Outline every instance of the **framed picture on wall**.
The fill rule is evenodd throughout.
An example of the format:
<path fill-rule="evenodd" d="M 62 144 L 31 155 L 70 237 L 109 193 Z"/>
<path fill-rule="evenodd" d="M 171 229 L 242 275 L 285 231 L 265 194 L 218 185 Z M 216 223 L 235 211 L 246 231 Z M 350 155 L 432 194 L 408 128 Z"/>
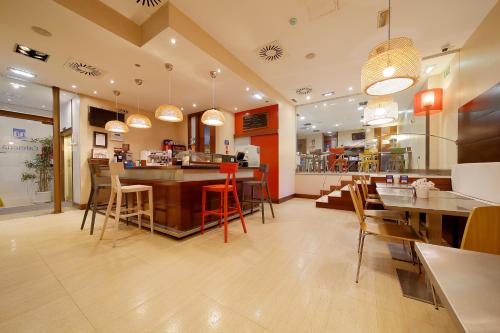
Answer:
<path fill-rule="evenodd" d="M 102 132 L 98 132 L 94 131 L 93 134 L 93 145 L 94 147 L 98 147 L 107 148 L 107 133 Z"/>

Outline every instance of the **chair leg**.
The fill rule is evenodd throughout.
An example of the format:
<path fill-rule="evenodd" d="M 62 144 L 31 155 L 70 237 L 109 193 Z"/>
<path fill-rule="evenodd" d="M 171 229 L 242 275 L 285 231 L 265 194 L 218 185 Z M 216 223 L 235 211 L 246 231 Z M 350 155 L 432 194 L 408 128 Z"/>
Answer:
<path fill-rule="evenodd" d="M 250 198 L 251 204 L 251 214 L 253 214 L 254 202 L 253 203 L 254 199 L 254 187 L 253 185 L 249 186 L 251 187 L 251 200 Z"/>
<path fill-rule="evenodd" d="M 93 235 L 94 228 L 96 215 L 98 202 L 98 198 L 99 190 L 98 190 L 94 192 L 93 197 L 92 218 L 91 222 L 90 235 Z"/>
<path fill-rule="evenodd" d="M 88 212 L 90 208 L 90 205 L 92 201 L 94 190 L 92 189 L 91 188 L 88 200 L 85 211 L 82 222 L 81 226 L 81 230 L 83 230 L 85 223 Z"/>
<path fill-rule="evenodd" d="M 142 227 L 142 194 L 141 192 L 137 192 L 136 194 L 137 206 L 138 228 L 141 229 Z"/>
<path fill-rule="evenodd" d="M 228 192 L 224 192 L 224 242 L 227 243 L 228 235 L 227 233 L 228 229 Z"/>
<path fill-rule="evenodd" d="M 103 238 L 103 237 L 107 224 L 112 207 L 113 206 L 114 198 L 116 194 L 112 189 L 110 195 L 110 196 L 106 212 L 105 217 L 105 218 L 101 232 L 100 239 L 101 241 Z"/>
<path fill-rule="evenodd" d="M 224 214 L 223 209 L 224 201 L 223 196 L 223 192 L 221 192 L 220 195 L 220 208 L 219 223 L 219 227 L 223 226 L 222 225 L 223 215 Z"/>
<path fill-rule="evenodd" d="M 149 191 L 148 189 L 148 201 L 149 215 L 150 223 L 151 233 L 154 233 L 154 215 L 153 196 L 153 192 L 151 188 Z"/>
<path fill-rule="evenodd" d="M 129 209 L 128 197 L 127 193 L 124 193 L 124 195 L 125 207 L 128 215 L 129 212 L 128 207 Z M 126 220 L 126 224 L 128 227 L 129 222 L 129 218 L 127 215 Z"/>
<path fill-rule="evenodd" d="M 272 217 L 275 218 L 275 216 L 273 208 L 272 200 L 270 194 L 268 183 L 266 180 L 265 188 L 266 186 L 267 198 L 267 199 L 271 209 Z"/>
<path fill-rule="evenodd" d="M 236 205 L 236 207 L 238 211 L 242 225 L 245 234 L 247 231 L 246 226 L 243 214 L 236 189 L 236 187 L 233 191 L 234 198 Z M 227 200 L 226 198 L 226 202 L 227 204 Z M 227 217 L 227 212 L 226 215 Z"/>
<path fill-rule="evenodd" d="M 358 255 L 360 251 L 361 239 L 362 235 L 362 231 L 363 230 L 359 229 L 358 240 L 358 244 L 357 249 Z"/>
<path fill-rule="evenodd" d="M 265 217 L 264 208 L 265 210 L 264 201 L 264 187 L 261 185 L 260 201 L 262 220 L 263 225 L 265 222 Z"/>
<path fill-rule="evenodd" d="M 117 246 L 116 245 L 116 241 L 118 233 L 119 227 L 119 222 L 121 209 L 122 197 L 122 193 L 120 192 L 117 193 L 116 204 L 115 223 L 115 229 L 113 237 L 113 247 Z"/>
<path fill-rule="evenodd" d="M 201 230 L 201 234 L 205 233 L 204 232 L 205 216 L 206 194 L 206 193 L 205 189 L 202 189 L 202 213 Z"/>
<path fill-rule="evenodd" d="M 436 310 L 439 310 L 439 306 L 438 306 L 436 294 L 434 286 L 430 282 L 430 286 L 433 298 L 433 303 Z"/>
<path fill-rule="evenodd" d="M 361 239 L 360 249 L 358 257 L 358 264 L 356 276 L 356 281 L 354 282 L 358 283 L 360 270 L 360 266 L 361 264 L 363 251 L 364 245 L 364 243 L 366 235 L 364 232 L 362 232 Z"/>

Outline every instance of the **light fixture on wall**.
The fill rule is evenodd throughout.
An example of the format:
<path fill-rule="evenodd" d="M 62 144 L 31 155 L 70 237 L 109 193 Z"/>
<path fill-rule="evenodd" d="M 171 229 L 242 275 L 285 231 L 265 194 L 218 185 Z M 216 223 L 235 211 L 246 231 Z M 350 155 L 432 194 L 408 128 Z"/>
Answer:
<path fill-rule="evenodd" d="M 391 38 L 391 23 L 392 19 L 391 4 L 391 0 L 389 0 L 388 40 L 376 45 L 369 54 L 368 59 L 362 67 L 361 78 L 361 89 L 368 95 L 380 96 L 392 94 L 409 88 L 417 82 L 421 71 L 421 60 L 418 50 L 414 47 L 411 39 L 406 37 Z"/>
<path fill-rule="evenodd" d="M 160 120 L 170 122 L 179 122 L 183 121 L 183 114 L 181 110 L 176 106 L 171 104 L 171 73 L 173 69 L 173 65 L 168 63 L 164 65 L 169 73 L 168 82 L 169 91 L 168 92 L 168 104 L 163 104 L 158 107 L 155 112 L 155 117 Z"/>
<path fill-rule="evenodd" d="M 369 101 L 364 111 L 364 115 L 363 119 L 366 124 L 371 126 L 376 125 L 381 125 L 391 123 L 397 121 L 398 117 L 398 104 L 389 96 L 379 96 L 381 97 L 376 97 Z"/>
<path fill-rule="evenodd" d="M 215 80 L 217 76 L 217 72 L 216 71 L 212 71 L 210 72 L 210 76 L 212 79 L 212 109 L 205 111 L 202 116 L 201 121 L 204 124 L 210 126 L 221 126 L 224 124 L 225 120 L 223 113 L 215 108 Z"/>
<path fill-rule="evenodd" d="M 117 101 L 119 94 L 120 96 L 120 91 L 116 90 L 112 90 L 115 97 L 116 120 L 113 120 L 106 122 L 105 126 L 105 130 L 110 132 L 119 133 L 125 133 L 129 131 L 127 124 L 119 120 L 118 119 L 118 106 Z"/>
<path fill-rule="evenodd" d="M 136 128 L 144 129 L 151 128 L 152 126 L 150 119 L 146 116 L 140 113 L 139 100 L 139 92 L 138 90 L 137 101 L 137 112 L 136 114 L 132 114 L 128 117 L 126 121 L 127 125 L 131 127 Z M 144 82 L 140 79 L 135 79 L 135 83 L 139 88 L 142 84 Z"/>
<path fill-rule="evenodd" d="M 443 88 L 435 88 L 421 91 L 414 95 L 414 116 L 422 116 L 434 114 L 442 112 L 443 108 Z"/>

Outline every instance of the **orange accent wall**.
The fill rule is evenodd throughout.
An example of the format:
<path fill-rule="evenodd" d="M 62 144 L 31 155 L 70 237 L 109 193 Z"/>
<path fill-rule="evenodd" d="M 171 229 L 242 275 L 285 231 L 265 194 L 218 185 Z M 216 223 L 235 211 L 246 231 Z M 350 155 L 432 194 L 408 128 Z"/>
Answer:
<path fill-rule="evenodd" d="M 269 164 L 269 188 L 272 200 L 279 200 L 279 145 L 278 134 L 268 134 L 268 132 L 273 130 L 277 131 L 279 127 L 278 118 L 278 104 L 241 112 L 235 113 L 235 136 L 249 136 L 251 144 L 260 147 L 260 159 L 262 164 Z M 258 129 L 250 131 L 243 131 L 243 116 L 248 113 L 252 114 L 266 112 L 268 113 L 268 127 L 264 129 Z M 254 175 L 260 177 L 259 173 L 257 170 Z"/>

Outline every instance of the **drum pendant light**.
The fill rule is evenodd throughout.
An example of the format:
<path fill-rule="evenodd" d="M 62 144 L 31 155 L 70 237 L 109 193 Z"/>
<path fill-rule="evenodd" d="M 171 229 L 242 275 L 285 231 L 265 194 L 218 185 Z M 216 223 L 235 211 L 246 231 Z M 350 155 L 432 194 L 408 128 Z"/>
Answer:
<path fill-rule="evenodd" d="M 163 104 L 158 107 L 155 112 L 155 117 L 160 120 L 170 122 L 179 122 L 183 121 L 183 114 L 181 110 L 176 106 L 171 104 L 171 72 L 173 69 L 173 65 L 168 63 L 164 65 L 169 73 L 169 78 L 168 86 L 169 84 L 168 100 L 168 104 Z"/>
<path fill-rule="evenodd" d="M 106 122 L 105 126 L 105 130 L 110 132 L 119 133 L 125 133 L 129 131 L 128 125 L 123 122 L 118 120 L 118 108 L 117 99 L 121 92 L 117 90 L 113 90 L 113 93 L 115 97 L 115 103 L 116 117 L 117 115 L 116 120 L 113 120 Z"/>
<path fill-rule="evenodd" d="M 212 79 L 212 109 L 205 111 L 202 116 L 201 121 L 204 124 L 210 126 L 222 126 L 224 123 L 225 119 L 223 113 L 215 108 L 215 80 L 217 76 L 217 72 L 216 71 L 212 71 L 210 72 L 210 76 Z"/>
<path fill-rule="evenodd" d="M 371 126 L 376 125 L 381 125 L 391 123 L 397 121 L 398 117 L 398 104 L 389 96 L 379 96 L 381 97 L 376 97 L 369 101 L 364 111 L 364 116 L 363 118 L 366 124 Z"/>
<path fill-rule="evenodd" d="M 392 94 L 409 88 L 417 82 L 421 71 L 421 59 L 418 50 L 414 47 L 411 39 L 406 37 L 391 38 L 391 23 L 392 19 L 391 0 L 389 1 L 388 40 L 377 45 L 370 52 L 367 62 L 363 65 L 361 75 L 361 87 L 362 91 L 369 95 L 380 96 Z"/>
<path fill-rule="evenodd" d="M 140 113 L 139 100 L 139 93 L 138 91 L 137 100 L 137 112 L 136 114 L 132 114 L 128 117 L 126 121 L 127 125 L 134 128 L 145 129 L 151 128 L 152 126 L 150 119 L 146 116 Z M 140 79 L 135 79 L 135 83 L 139 88 L 142 84 L 144 82 Z"/>

